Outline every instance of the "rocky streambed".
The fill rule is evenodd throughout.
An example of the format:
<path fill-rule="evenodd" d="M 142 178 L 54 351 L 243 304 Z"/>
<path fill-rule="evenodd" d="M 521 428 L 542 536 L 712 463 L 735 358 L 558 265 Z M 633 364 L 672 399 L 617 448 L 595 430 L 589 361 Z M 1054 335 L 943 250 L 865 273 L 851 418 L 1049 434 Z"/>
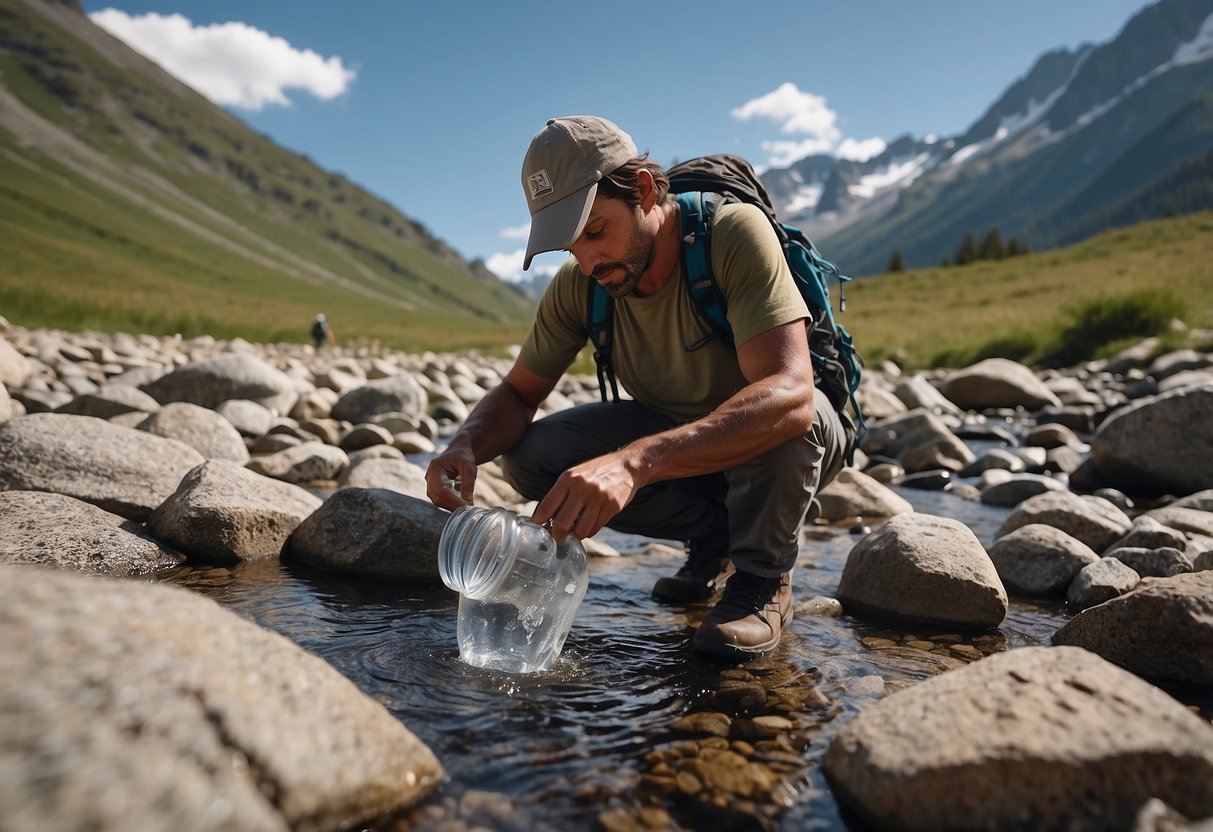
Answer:
<path fill-rule="evenodd" d="M 712 665 L 687 650 L 703 608 L 662 608 L 647 597 L 653 580 L 681 563 L 679 544 L 605 533 L 592 542 L 591 587 L 558 667 L 546 674 L 519 678 L 467 668 L 456 659 L 453 594 L 438 584 L 434 553 L 445 514 L 424 501 L 423 463 L 509 365 L 489 356 L 380 354 L 279 345 L 26 330 L 0 324 L 0 828 L 431 829 L 701 828 L 872 829 L 1205 829 L 1213 809 L 1213 356 L 1188 349 L 1148 361 L 1148 343 L 1106 362 L 1043 374 L 1001 359 L 950 372 L 904 376 L 892 365 L 867 370 L 860 396 L 871 428 L 855 463 L 820 497 L 802 543 L 794 619 L 777 653 L 741 668 Z M 526 509 L 490 462 L 478 481 L 477 502 Z M 594 380 L 568 377 L 546 406 L 554 409 L 597 398 Z"/>

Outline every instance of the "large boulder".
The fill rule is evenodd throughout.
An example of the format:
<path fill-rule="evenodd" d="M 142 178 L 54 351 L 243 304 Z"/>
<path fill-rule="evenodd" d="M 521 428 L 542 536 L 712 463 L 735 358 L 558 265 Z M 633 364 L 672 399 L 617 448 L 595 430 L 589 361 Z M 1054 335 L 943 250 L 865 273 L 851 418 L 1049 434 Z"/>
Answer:
<path fill-rule="evenodd" d="M 166 586 L 17 567 L 0 567 L 0 756 L 0 829 L 171 830 L 344 830 L 412 804 L 438 786 L 444 772 L 432 753 L 399 721 L 323 661 L 196 594 Z"/>
<path fill-rule="evenodd" d="M 249 460 L 249 454 L 241 434 L 228 420 L 215 411 L 185 402 L 168 403 L 138 424 L 136 428 L 156 435 L 179 440 L 192 447 L 207 459 L 231 461 L 242 465 Z"/>
<path fill-rule="evenodd" d="M 825 755 L 824 770 L 838 798 L 871 828 L 894 830 L 1063 830 L 1078 832 L 1131 828 L 1137 811 L 1149 798 L 1159 798 L 1189 818 L 1204 818 L 1213 812 L 1213 727 L 1159 689 L 1087 651 L 1071 647 L 1015 649 L 937 676 L 891 695 L 868 708 L 841 729 Z"/>
<path fill-rule="evenodd" d="M 149 395 L 133 387 L 124 385 L 106 385 L 97 390 L 79 395 L 65 404 L 57 408 L 55 412 L 90 416 L 105 419 L 128 413 L 152 413 L 160 409 L 160 404 Z"/>
<path fill-rule="evenodd" d="M 848 613 L 863 613 L 967 629 L 994 629 L 1004 620 L 1008 607 L 1007 594 L 990 559 L 971 529 L 953 519 L 915 513 L 896 516 L 862 539 L 851 549 L 840 580 L 836 596 Z"/>
<path fill-rule="evenodd" d="M 289 536 L 282 552 L 283 560 L 300 562 L 326 570 L 367 578 L 438 583 L 440 579 L 437 567 L 438 542 L 449 513 L 423 500 L 385 489 L 344 488 L 333 494 Z"/>
<path fill-rule="evenodd" d="M 295 383 L 286 375 L 255 356 L 247 353 L 230 353 L 182 366 L 140 387 L 163 405 L 172 402 L 187 402 L 214 410 L 225 401 L 232 399 L 254 400 L 279 414 L 289 413 L 298 396 Z"/>
<path fill-rule="evenodd" d="M 1011 592 L 1027 595 L 1064 596 L 1073 579 L 1086 566 L 1099 560 L 1099 556 L 1087 546 L 1059 529 L 1041 524 L 1028 524 L 996 540 L 987 551 L 1005 587 Z"/>
<path fill-rule="evenodd" d="M 175 493 L 152 513 L 146 525 L 155 537 L 179 549 L 195 561 L 223 565 L 278 555 L 289 534 L 321 505 L 322 501 L 298 486 L 268 478 L 229 462 L 213 460 L 200 465 L 185 476 Z"/>
<path fill-rule="evenodd" d="M 1126 491 L 1153 490 L 1184 494 L 1213 487 L 1213 465 L 1199 463 L 1209 458 L 1209 449 L 1213 447 L 1213 384 L 1200 387 L 1189 387 L 1136 402 L 1114 413 L 1100 425 L 1092 441 L 1092 457 L 1096 470 L 1102 478 Z"/>
<path fill-rule="evenodd" d="M 113 424 L 94 417 L 59 414 L 36 414 L 14 419 L 0 427 L 0 490 L 26 490 L 45 491 L 75 497 L 127 518 L 142 521 L 175 490 L 184 475 L 203 461 L 201 454 L 183 443 Z"/>
<path fill-rule="evenodd" d="M 178 565 L 186 559 L 182 554 L 158 542 L 139 524 L 72 497 L 37 491 L 0 491 L 0 562 L 22 565 L 37 565 L 88 573 L 123 577 L 147 574 Z"/>
<path fill-rule="evenodd" d="M 1111 544 L 1128 533 L 1132 524 L 1127 515 L 1119 508 L 1104 498 L 1092 496 L 1080 496 L 1068 491 L 1049 491 L 1030 498 L 1019 505 L 1004 521 L 996 534 L 996 540 L 1025 525 L 1042 524 L 1058 528 L 1085 544 L 1095 552 L 1103 552 Z"/>
<path fill-rule="evenodd" d="M 1141 676 L 1204 685 L 1213 685 L 1213 570 L 1161 578 L 1145 578 L 1130 592 L 1081 612 L 1060 628 L 1053 638 L 1054 644 L 1084 647 Z"/>
<path fill-rule="evenodd" d="M 1017 362 L 1002 358 L 990 358 L 948 375 L 941 390 L 947 398 L 962 409 L 973 410 L 1020 407 L 1032 411 L 1048 406 L 1061 406 L 1060 400 L 1029 368 Z"/>
<path fill-rule="evenodd" d="M 344 393 L 332 407 L 330 414 L 332 418 L 358 424 L 372 421 L 376 415 L 395 412 L 410 414 L 425 414 L 428 407 L 428 393 L 408 372 L 376 380 Z"/>

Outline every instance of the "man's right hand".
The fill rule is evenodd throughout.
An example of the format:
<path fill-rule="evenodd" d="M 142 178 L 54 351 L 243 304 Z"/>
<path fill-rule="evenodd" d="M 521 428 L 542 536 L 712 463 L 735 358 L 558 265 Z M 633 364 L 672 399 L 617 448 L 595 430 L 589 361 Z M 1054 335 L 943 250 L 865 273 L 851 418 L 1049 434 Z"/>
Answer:
<path fill-rule="evenodd" d="M 427 496 L 435 505 L 452 511 L 460 507 L 472 505 L 477 469 L 474 456 L 468 448 L 449 448 L 445 451 L 432 459 L 428 466 L 425 478 L 427 483 Z"/>

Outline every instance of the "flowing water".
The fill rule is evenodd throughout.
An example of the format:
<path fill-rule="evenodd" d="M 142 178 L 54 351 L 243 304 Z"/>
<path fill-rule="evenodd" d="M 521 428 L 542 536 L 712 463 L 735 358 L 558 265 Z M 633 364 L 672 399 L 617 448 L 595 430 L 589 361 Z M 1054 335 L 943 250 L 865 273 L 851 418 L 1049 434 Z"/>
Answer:
<path fill-rule="evenodd" d="M 450 778 L 441 791 L 409 814 L 382 822 L 376 829 L 492 828 L 507 829 L 663 828 L 672 822 L 691 828 L 834 830 L 862 828 L 842 815 L 819 766 L 829 740 L 855 713 L 893 691 L 991 652 L 1047 643 L 1068 616 L 1063 604 L 1013 602 L 999 631 L 979 637 L 812 614 L 810 598 L 834 595 L 846 556 L 858 538 L 844 525 L 808 528 L 795 577 L 797 613 L 775 654 L 735 669 L 693 655 L 688 641 L 707 606 L 676 610 L 653 602 L 648 594 L 655 579 L 678 568 L 682 553 L 636 537 L 606 536 L 625 556 L 590 560 L 590 587 L 556 667 L 549 672 L 521 677 L 469 667 L 459 660 L 455 633 L 457 596 L 443 586 L 425 587 L 350 579 L 270 560 L 229 569 L 183 569 L 171 578 L 321 656 L 406 724 L 440 758 Z M 943 493 L 901 490 L 917 510 L 960 519 L 988 546 L 1007 512 Z M 753 730 L 738 743 L 687 729 L 686 717 L 722 711 Z M 790 719 L 788 730 L 763 732 L 763 716 Z M 706 768 L 705 758 L 715 758 L 720 768 Z"/>

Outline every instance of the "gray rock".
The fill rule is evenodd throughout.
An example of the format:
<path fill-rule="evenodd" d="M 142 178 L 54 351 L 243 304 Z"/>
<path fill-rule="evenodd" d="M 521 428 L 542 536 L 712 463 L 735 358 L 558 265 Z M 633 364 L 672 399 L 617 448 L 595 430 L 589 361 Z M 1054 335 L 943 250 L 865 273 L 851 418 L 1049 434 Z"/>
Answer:
<path fill-rule="evenodd" d="M 913 506 L 906 500 L 873 478 L 850 467 L 844 467 L 826 487 L 818 492 L 817 496 L 821 506 L 821 516 L 832 522 L 850 517 L 888 517 L 913 512 Z"/>
<path fill-rule="evenodd" d="M 1213 572 L 1203 571 L 1162 578 L 1146 578 L 1132 591 L 1076 615 L 1054 635 L 1053 643 L 1084 647 L 1141 676 L 1204 685 L 1213 684 Z"/>
<path fill-rule="evenodd" d="M 153 413 L 160 409 L 160 404 L 149 395 L 133 387 L 122 385 L 106 385 L 93 392 L 85 393 L 58 407 L 55 412 L 77 415 L 83 415 L 106 419 L 122 414 L 134 412 L 145 414 Z"/>
<path fill-rule="evenodd" d="M 10 564 L 44 566 L 80 572 L 121 577 L 143 575 L 178 565 L 186 559 L 182 554 L 158 542 L 139 524 L 72 497 L 45 492 L 27 491 L 0 491 L 0 561 Z"/>
<path fill-rule="evenodd" d="M 228 420 L 215 411 L 185 402 L 176 402 L 165 405 L 140 423 L 138 429 L 160 436 L 178 440 L 197 450 L 204 458 L 229 461 L 242 465 L 249 461 L 249 452 L 239 432 Z"/>
<path fill-rule="evenodd" d="M 871 419 L 880 419 L 904 413 L 908 410 L 906 404 L 889 390 L 883 388 L 874 383 L 862 383 L 856 392 L 856 398 L 866 418 Z"/>
<path fill-rule="evenodd" d="M 824 770 L 837 797 L 870 828 L 905 830 L 1105 830 L 1130 828 L 1140 805 L 1157 796 L 1191 818 L 1213 814 L 1213 728 L 1161 690 L 1085 650 L 1070 647 L 1017 649 L 998 654 L 901 690 L 872 705 L 841 729 L 825 755 Z"/>
<path fill-rule="evenodd" d="M 1207 368 L 1213 361 L 1208 357 L 1192 349 L 1181 349 L 1160 356 L 1153 361 L 1146 372 L 1156 380 L 1161 381 L 1182 372 Z"/>
<path fill-rule="evenodd" d="M 213 460 L 200 465 L 185 476 L 176 492 L 154 511 L 147 523 L 148 529 L 159 539 L 186 553 L 193 561 L 223 565 L 278 555 L 289 534 L 322 504 L 320 499 L 296 486 L 265 477 L 230 462 Z"/>
<path fill-rule="evenodd" d="M 435 452 L 436 447 L 432 440 L 415 431 L 407 431 L 394 434 L 393 439 L 393 446 L 405 454 L 431 454 Z"/>
<path fill-rule="evenodd" d="M 1001 483 L 989 486 L 982 491 L 981 502 L 987 505 L 1007 507 L 1016 506 L 1034 496 L 1050 491 L 1066 491 L 1064 484 L 1052 477 L 1032 474 L 1020 473 Z"/>
<path fill-rule="evenodd" d="M 291 379 L 255 356 L 243 353 L 230 353 L 182 366 L 140 387 L 163 405 L 172 402 L 187 402 L 213 410 L 229 399 L 242 399 L 255 401 L 278 413 L 288 413 L 299 396 Z"/>
<path fill-rule="evenodd" d="M 296 484 L 324 480 L 333 480 L 347 467 L 349 460 L 345 452 L 338 448 L 316 441 L 308 441 L 263 457 L 255 457 L 246 465 L 249 469 L 266 476 Z"/>
<path fill-rule="evenodd" d="M 1213 383 L 1213 370 L 1205 369 L 1183 371 L 1170 376 L 1158 384 L 1158 393 L 1163 394 L 1186 388 L 1208 386 Z"/>
<path fill-rule="evenodd" d="M 1167 547 L 1153 549 L 1138 547 L 1123 547 L 1109 549 L 1104 556 L 1115 558 L 1131 568 L 1141 577 L 1167 577 L 1192 571 L 1192 563 L 1179 549 Z"/>
<path fill-rule="evenodd" d="M 290 416 L 301 421 L 328 417 L 339 396 L 335 391 L 327 388 L 317 388 L 300 394 L 298 400 L 289 412 Z"/>
<path fill-rule="evenodd" d="M 21 388 L 25 385 L 31 374 L 32 369 L 28 360 L 19 352 L 4 338 L 0 337 L 0 383 L 11 389 Z"/>
<path fill-rule="evenodd" d="M 336 492 L 291 534 L 283 550 L 284 560 L 301 562 L 331 571 L 369 578 L 438 583 L 437 555 L 438 541 L 449 514 L 429 502 L 385 489 L 344 488 Z"/>
<path fill-rule="evenodd" d="M 1161 508 L 1151 510 L 1142 515 L 1157 521 L 1165 526 L 1182 532 L 1206 536 L 1213 536 L 1213 512 L 1198 509 L 1172 506 L 1166 506 Z"/>
<path fill-rule="evenodd" d="M 338 446 L 347 453 L 376 445 L 389 446 L 393 444 L 394 438 L 392 433 L 383 427 L 368 423 L 354 426 L 340 439 Z"/>
<path fill-rule="evenodd" d="M 4 384 L 0 383 L 0 425 L 14 417 L 13 402 Z"/>
<path fill-rule="evenodd" d="M 1213 384 L 1205 387 L 1190 387 L 1136 402 L 1114 413 L 1100 425 L 1092 441 L 1092 458 L 1100 476 L 1126 491 L 1153 489 L 1185 494 L 1213 487 L 1213 464 L 1194 464 L 1195 460 L 1208 459 L 1209 449 L 1213 447 Z"/>
<path fill-rule="evenodd" d="M 390 489 L 420 499 L 426 499 L 425 471 L 421 467 L 401 458 L 365 457 L 352 464 L 341 473 L 337 481 L 339 487 L 374 488 Z"/>
<path fill-rule="evenodd" d="M 1173 502 L 1169 504 L 1169 507 L 1178 508 L 1190 508 L 1205 511 L 1213 512 L 1213 489 L 1208 489 L 1194 493 Z"/>
<path fill-rule="evenodd" d="M 1024 440 L 1025 445 L 1052 449 L 1062 447 L 1081 448 L 1084 444 L 1071 428 L 1054 422 L 1035 426 L 1030 429 Z"/>
<path fill-rule="evenodd" d="M 1103 557 L 1098 561 L 1085 567 L 1075 576 L 1066 593 L 1067 601 L 1078 608 L 1083 609 L 1097 605 L 1130 591 L 1140 582 L 1140 576 L 1133 569 L 1115 558 Z"/>
<path fill-rule="evenodd" d="M 943 394 L 962 409 L 980 410 L 991 408 L 1023 408 L 1030 411 L 1049 406 L 1060 406 L 1061 402 L 1029 368 L 1016 362 L 1000 358 L 990 358 L 948 375 L 942 387 Z"/>
<path fill-rule="evenodd" d="M 895 517 L 859 541 L 850 552 L 839 583 L 837 598 L 848 612 L 869 613 L 901 619 L 973 629 L 992 629 L 1005 618 L 1008 604 L 1006 592 L 989 557 L 972 531 L 956 520 L 913 512 Z"/>
<path fill-rule="evenodd" d="M 268 408 L 256 402 L 240 399 L 230 399 L 220 404 L 215 411 L 228 420 L 242 437 L 255 438 L 268 432 L 273 425 L 274 415 Z"/>
<path fill-rule="evenodd" d="M 896 398 L 902 401 L 909 410 L 921 409 L 935 413 L 959 413 L 959 408 L 939 391 L 923 374 L 916 374 L 911 377 L 901 379 L 894 387 L 893 392 Z"/>
<path fill-rule="evenodd" d="M 11 829 L 170 830 L 332 830 L 352 828 L 413 803 L 435 789 L 445 774 L 432 753 L 395 718 L 323 661 L 196 594 L 167 586 L 18 567 L 1 567 L 0 576 L 0 728 L 0 827 Z"/>
<path fill-rule="evenodd" d="M 1048 449 L 1043 467 L 1045 471 L 1057 472 L 1069 475 L 1077 471 L 1084 461 L 1085 457 L 1073 448 L 1066 446 Z"/>
<path fill-rule="evenodd" d="M 1029 595 L 1063 596 L 1077 574 L 1086 566 L 1099 561 L 1099 556 L 1084 544 L 1052 526 L 1028 524 L 993 542 L 988 554 L 1005 586 L 1010 592 Z"/>
<path fill-rule="evenodd" d="M 343 394 L 332 407 L 332 418 L 360 424 L 372 421 L 373 417 L 380 414 L 396 412 L 424 414 L 427 410 L 428 396 L 424 388 L 409 374 L 401 374 L 369 382 Z"/>
<path fill-rule="evenodd" d="M 940 468 L 958 472 L 975 459 L 974 455 L 962 441 L 954 435 L 940 417 L 923 409 L 919 409 L 880 423 L 863 443 L 863 450 L 868 453 L 878 453 L 895 458 L 908 472 L 918 472 Z"/>
<path fill-rule="evenodd" d="M 1181 532 L 1164 525 L 1154 518 L 1146 515 L 1135 517 L 1128 532 L 1109 546 L 1104 553 L 1108 553 L 1118 548 L 1139 547 L 1150 549 L 1169 547 L 1183 551 L 1186 547 L 1186 536 Z"/>
<path fill-rule="evenodd" d="M 1030 498 L 1019 505 L 1002 524 L 995 537 L 999 538 L 1025 525 L 1037 523 L 1056 527 L 1082 542 L 1096 552 L 1102 552 L 1113 542 L 1126 534 L 1132 525 L 1125 513 L 1105 499 L 1089 496 L 1079 496 L 1067 491 L 1049 491 Z"/>
<path fill-rule="evenodd" d="M 966 466 L 959 472 L 962 477 L 972 477 L 979 476 L 987 470 L 1004 470 L 1015 473 L 1024 471 L 1026 465 L 1023 459 L 1016 454 L 1002 448 L 991 448 Z"/>
<path fill-rule="evenodd" d="M 75 497 L 132 520 L 142 521 L 175 490 L 183 475 L 204 460 L 195 450 L 180 442 L 112 424 L 93 417 L 58 414 L 35 414 L 12 420 L 0 427 L 0 490 L 26 490 L 45 491 Z"/>

